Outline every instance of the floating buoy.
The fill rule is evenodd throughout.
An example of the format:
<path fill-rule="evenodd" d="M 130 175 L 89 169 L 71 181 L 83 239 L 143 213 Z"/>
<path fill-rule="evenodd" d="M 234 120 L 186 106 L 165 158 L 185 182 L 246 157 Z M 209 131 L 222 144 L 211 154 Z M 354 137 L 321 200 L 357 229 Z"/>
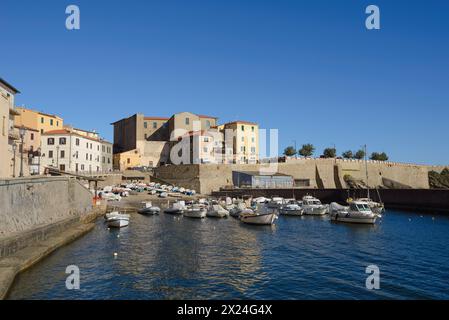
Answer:
<path fill-rule="evenodd" d="M 433 222 L 435 219 L 435 217 L 432 217 Z"/>
<path fill-rule="evenodd" d="M 421 216 L 420 214 L 420 218 L 423 218 L 422 214 Z"/>
<path fill-rule="evenodd" d="M 116 251 L 114 254 L 114 257 L 117 257 L 118 255 L 118 253 Z"/>
<path fill-rule="evenodd" d="M 120 235 L 117 235 L 117 238 L 120 238 Z"/>
<path fill-rule="evenodd" d="M 408 219 L 410 223 L 411 219 L 411 218 Z"/>

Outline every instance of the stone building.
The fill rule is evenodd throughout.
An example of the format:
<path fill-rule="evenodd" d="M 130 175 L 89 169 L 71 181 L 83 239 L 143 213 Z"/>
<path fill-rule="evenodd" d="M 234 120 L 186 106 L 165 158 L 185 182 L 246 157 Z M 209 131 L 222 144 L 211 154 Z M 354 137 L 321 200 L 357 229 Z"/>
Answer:
<path fill-rule="evenodd" d="M 15 95 L 21 92 L 1 78 L 0 79 L 0 176 L 5 178 L 15 176 L 17 171 L 13 172 L 15 168 L 20 167 L 14 165 L 20 161 L 18 156 L 19 152 L 15 153 L 13 150 L 14 146 L 17 148 L 20 137 L 17 131 L 14 127 L 14 116 L 18 115 L 18 112 L 16 111 L 14 105 Z"/>

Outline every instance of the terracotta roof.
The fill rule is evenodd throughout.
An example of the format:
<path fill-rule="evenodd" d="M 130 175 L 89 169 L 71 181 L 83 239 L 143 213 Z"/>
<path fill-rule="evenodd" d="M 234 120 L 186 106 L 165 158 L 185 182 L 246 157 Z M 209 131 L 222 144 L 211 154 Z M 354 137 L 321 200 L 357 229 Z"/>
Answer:
<path fill-rule="evenodd" d="M 216 117 L 204 115 L 197 114 L 198 117 L 203 118 L 207 118 L 216 119 L 219 117 Z"/>
<path fill-rule="evenodd" d="M 259 125 L 256 123 L 247 121 L 239 120 L 234 120 L 236 121 L 229 122 L 224 124 L 224 125 L 237 124 L 242 124 L 255 125 Z"/>
<path fill-rule="evenodd" d="M 165 117 L 144 117 L 145 120 L 169 120 L 169 118 Z"/>
<path fill-rule="evenodd" d="M 64 134 L 73 135 L 86 139 L 98 142 L 111 144 L 113 144 L 103 139 L 99 139 L 82 135 L 75 132 L 70 131 L 65 129 L 61 129 L 59 130 L 54 130 L 45 132 L 41 135 L 62 135 Z"/>

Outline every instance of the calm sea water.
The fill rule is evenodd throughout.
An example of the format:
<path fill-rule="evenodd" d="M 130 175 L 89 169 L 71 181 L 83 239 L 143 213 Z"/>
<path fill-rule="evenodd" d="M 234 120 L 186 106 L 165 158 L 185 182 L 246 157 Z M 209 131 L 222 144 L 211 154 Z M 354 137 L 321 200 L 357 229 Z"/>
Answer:
<path fill-rule="evenodd" d="M 129 227 L 119 230 L 108 230 L 101 218 L 91 233 L 56 252 L 18 277 L 10 295 L 10 299 L 449 299 L 449 218 L 441 215 L 388 211 L 377 226 L 364 226 L 331 223 L 327 218 L 301 217 L 280 217 L 275 227 L 247 226 L 232 218 L 195 220 L 163 214 L 156 216 L 133 215 Z M 76 291 L 68 291 L 65 286 L 67 265 L 78 265 L 81 276 L 81 289 Z M 380 290 L 368 291 L 365 286 L 366 277 L 365 268 L 373 263 L 380 268 Z"/>

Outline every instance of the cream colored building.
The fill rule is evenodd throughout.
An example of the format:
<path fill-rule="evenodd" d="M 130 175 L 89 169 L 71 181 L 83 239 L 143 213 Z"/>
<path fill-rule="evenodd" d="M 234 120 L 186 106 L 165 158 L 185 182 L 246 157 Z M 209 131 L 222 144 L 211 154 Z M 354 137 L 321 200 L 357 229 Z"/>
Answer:
<path fill-rule="evenodd" d="M 14 107 L 15 95 L 20 92 L 6 81 L 0 78 L 0 177 L 4 178 L 8 178 L 16 175 L 18 172 L 20 157 L 18 157 L 19 151 L 18 144 L 19 136 L 17 130 L 14 129 L 14 116 L 18 114 Z M 16 146 L 16 157 L 14 157 L 13 146 Z M 16 170 L 13 172 L 14 166 Z"/>
<path fill-rule="evenodd" d="M 257 163 L 259 160 L 259 127 L 257 123 L 245 121 L 233 121 L 220 126 L 220 129 L 224 132 L 225 136 L 226 145 L 229 146 L 231 141 L 230 137 L 232 137 L 233 159 L 233 163 Z"/>
<path fill-rule="evenodd" d="M 112 143 L 106 141 L 96 137 L 89 136 L 89 132 L 83 130 L 71 128 L 65 128 L 63 129 L 44 132 L 41 137 L 41 156 L 40 160 L 43 167 L 53 167 L 62 171 L 78 173 L 80 174 L 87 173 L 103 173 L 112 171 L 113 158 L 112 149 Z"/>

